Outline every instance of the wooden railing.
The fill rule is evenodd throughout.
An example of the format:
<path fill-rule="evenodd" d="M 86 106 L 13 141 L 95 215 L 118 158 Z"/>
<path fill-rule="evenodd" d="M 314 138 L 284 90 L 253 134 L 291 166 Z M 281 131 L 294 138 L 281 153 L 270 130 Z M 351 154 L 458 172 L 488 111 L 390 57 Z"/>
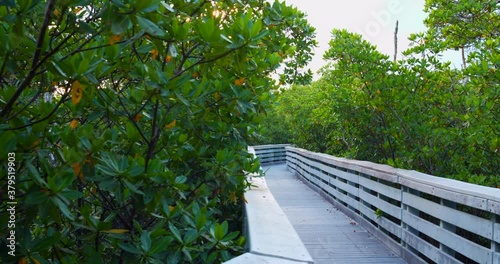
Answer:
<path fill-rule="evenodd" d="M 286 161 L 286 152 L 285 148 L 290 146 L 292 145 L 286 144 L 279 144 L 275 145 L 265 145 L 255 146 L 251 147 L 254 149 L 256 155 L 260 158 L 260 162 L 262 166 L 264 166 L 272 164 L 285 163 Z"/>
<path fill-rule="evenodd" d="M 344 212 L 363 226 L 409 263 L 500 263 L 500 189 L 485 187 L 408 170 L 404 170 L 369 162 L 345 159 L 292 147 L 285 147 L 287 168 L 293 171 L 304 181 Z M 275 155 L 281 156 L 282 150 Z M 266 145 L 266 149 L 273 149 Z"/>

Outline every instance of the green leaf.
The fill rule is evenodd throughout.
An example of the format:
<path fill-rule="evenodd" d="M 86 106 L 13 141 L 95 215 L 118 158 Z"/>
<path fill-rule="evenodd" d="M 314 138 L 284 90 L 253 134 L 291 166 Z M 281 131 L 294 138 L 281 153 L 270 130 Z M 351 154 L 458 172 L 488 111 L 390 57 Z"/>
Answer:
<path fill-rule="evenodd" d="M 198 24 L 199 32 L 199 33 L 204 40 L 208 42 L 211 42 L 219 37 L 214 34 L 214 30 L 215 32 L 216 30 L 215 22 L 213 18 L 208 17 L 203 21 Z"/>
<path fill-rule="evenodd" d="M 131 177 L 135 177 L 141 175 L 145 170 L 146 169 L 142 166 L 137 165 L 133 165 L 129 170 L 129 176 Z"/>
<path fill-rule="evenodd" d="M 86 150 L 91 151 L 92 147 L 90 141 L 85 137 L 80 137 L 80 143 L 84 146 Z"/>
<path fill-rule="evenodd" d="M 235 239 L 240 233 L 239 231 L 234 231 L 236 232 L 232 232 L 223 238 L 222 241 L 223 242 L 231 241 Z"/>
<path fill-rule="evenodd" d="M 104 174 L 110 176 L 117 176 L 118 174 L 118 173 L 111 169 L 107 166 L 106 166 L 99 164 L 95 166 L 97 167 L 96 168 Z"/>
<path fill-rule="evenodd" d="M 137 16 L 137 21 L 140 27 L 146 32 L 154 36 L 163 37 L 165 34 L 165 32 L 161 29 L 154 23 L 148 19 L 147 19 L 143 17 Z"/>
<path fill-rule="evenodd" d="M 78 28 L 82 34 L 83 33 L 92 34 L 96 34 L 97 32 L 91 25 L 83 21 L 78 21 Z"/>
<path fill-rule="evenodd" d="M 15 1 L 13 0 L 4 0 L 0 1 L 0 6 L 5 6 L 15 8 L 16 6 Z"/>
<path fill-rule="evenodd" d="M 111 30 L 114 35 L 120 35 L 122 34 L 129 29 L 132 25 L 131 18 L 127 15 L 123 15 L 117 14 L 113 16 L 112 17 L 112 21 Z"/>
<path fill-rule="evenodd" d="M 192 257 L 189 251 L 185 246 L 184 248 L 183 246 L 182 251 L 186 257 L 187 257 L 188 261 L 192 262 Z"/>
<path fill-rule="evenodd" d="M 174 93 L 176 96 L 184 105 L 189 106 L 190 106 L 189 100 L 188 102 L 182 95 L 177 92 L 174 92 Z"/>
<path fill-rule="evenodd" d="M 32 191 L 28 193 L 23 203 L 27 205 L 36 205 L 45 202 L 49 197 L 45 192 L 39 191 Z"/>
<path fill-rule="evenodd" d="M 261 20 L 257 20 L 253 25 L 251 28 L 250 37 L 254 38 L 254 37 L 258 36 L 258 35 L 260 32 L 262 28 L 262 22 Z"/>
<path fill-rule="evenodd" d="M 168 248 L 171 243 L 173 240 L 173 238 L 169 236 L 165 236 L 167 237 L 162 237 L 154 242 L 152 247 L 150 251 L 150 254 L 156 254 L 161 252 L 168 251 Z"/>
<path fill-rule="evenodd" d="M 73 215 L 69 210 L 69 209 L 66 204 L 60 198 L 56 196 L 52 196 L 54 197 L 50 197 L 50 199 L 59 209 L 61 213 L 69 219 L 73 221 L 74 220 L 74 216 Z"/>
<path fill-rule="evenodd" d="M 141 250 L 137 248 L 132 245 L 123 243 L 120 243 L 118 246 L 125 251 L 130 252 L 128 253 L 137 254 L 135 255 L 141 254 Z"/>
<path fill-rule="evenodd" d="M 142 1 L 137 1 L 135 7 L 138 12 L 151 12 L 157 10 L 159 6 L 160 2 L 159 0 L 140 0 Z"/>
<path fill-rule="evenodd" d="M 59 194 L 64 197 L 71 200 L 81 198 L 83 197 L 83 194 L 81 192 L 74 190 L 65 190 L 59 193 Z"/>
<path fill-rule="evenodd" d="M 124 183 L 127 187 L 128 188 L 134 193 L 139 194 L 144 196 L 144 193 L 138 189 L 139 188 L 135 185 L 126 180 L 123 181 Z"/>
<path fill-rule="evenodd" d="M 185 176 L 179 176 L 175 178 L 174 184 L 176 185 L 185 183 L 187 181 L 187 177 Z"/>
<path fill-rule="evenodd" d="M 123 8 L 127 8 L 127 6 L 120 0 L 112 0 L 110 1 L 118 7 Z"/>
<path fill-rule="evenodd" d="M 140 233 L 143 233 L 144 232 L 141 226 L 137 220 L 133 220 L 134 226 Z"/>
<path fill-rule="evenodd" d="M 197 230 L 190 229 L 192 230 L 188 230 L 184 236 L 184 238 L 183 240 L 185 244 L 189 244 L 191 243 L 199 237 Z"/>
<path fill-rule="evenodd" d="M 221 241 L 225 236 L 226 235 L 228 226 L 227 225 L 227 221 L 224 221 L 223 224 L 216 223 L 214 227 L 213 228 L 213 236 L 217 241 Z"/>
<path fill-rule="evenodd" d="M 227 150 L 219 150 L 216 155 L 216 158 L 217 162 L 222 163 L 225 159 L 227 155 Z"/>
<path fill-rule="evenodd" d="M 97 228 L 96 228 L 98 232 L 102 231 L 109 230 L 111 229 L 111 222 L 107 222 L 99 221 L 98 225 L 97 223 Z"/>
<path fill-rule="evenodd" d="M 144 251 L 148 252 L 151 248 L 151 238 L 149 232 L 146 231 L 141 234 L 141 246 Z"/>
<path fill-rule="evenodd" d="M 134 125 L 132 123 L 128 122 L 127 124 L 126 122 L 126 132 L 127 136 L 131 141 L 135 141 L 139 139 L 140 137 L 140 135 L 138 131 Z"/>
<path fill-rule="evenodd" d="M 188 138 L 188 134 L 181 134 L 178 139 L 179 143 L 184 143 L 186 142 Z"/>
<path fill-rule="evenodd" d="M 0 131 L 0 136 L 2 139 L 0 142 L 0 153 L 2 158 L 8 156 L 8 153 L 12 153 L 14 149 L 15 151 L 17 140 L 16 134 L 12 131 Z M 6 128 L 10 127 L 7 125 L 5 125 L 5 129 Z"/>
<path fill-rule="evenodd" d="M 40 185 L 48 188 L 49 187 L 47 183 L 46 183 L 44 179 L 42 179 L 38 171 L 31 163 L 27 163 L 27 167 L 30 172 L 30 174 L 36 182 Z"/>
<path fill-rule="evenodd" d="M 221 35 L 220 34 L 221 38 L 231 44 L 234 42 L 226 36 L 222 34 Z"/>
<path fill-rule="evenodd" d="M 261 31 L 260 33 L 255 36 L 254 35 L 254 39 L 255 39 L 257 40 L 262 38 L 268 35 L 269 33 L 269 31 Z"/>
<path fill-rule="evenodd" d="M 175 239 L 181 243 L 183 243 L 183 241 L 179 231 L 172 223 L 169 223 L 169 228 L 173 235 L 174 235 Z"/>
<path fill-rule="evenodd" d="M 35 252 L 47 250 L 52 246 L 56 244 L 61 238 L 61 234 L 58 232 L 57 232 L 52 235 L 39 240 L 33 247 L 32 250 Z"/>
<path fill-rule="evenodd" d="M 198 230 L 200 230 L 205 226 L 206 222 L 207 219 L 205 214 L 201 214 L 197 217 L 196 222 L 196 226 Z"/>
<path fill-rule="evenodd" d="M 70 185 L 75 181 L 76 177 L 75 178 L 73 174 L 65 174 L 58 177 L 57 180 L 53 177 L 50 177 L 49 180 L 49 188 L 55 192 L 58 193 Z"/>

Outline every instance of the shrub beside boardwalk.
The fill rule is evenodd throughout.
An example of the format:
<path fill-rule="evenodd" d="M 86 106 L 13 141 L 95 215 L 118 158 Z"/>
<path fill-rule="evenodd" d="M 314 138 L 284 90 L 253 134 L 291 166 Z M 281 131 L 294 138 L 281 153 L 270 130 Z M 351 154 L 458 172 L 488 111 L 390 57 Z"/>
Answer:
<path fill-rule="evenodd" d="M 276 83 L 269 76 L 281 65 L 288 69 L 281 78 L 287 83 L 301 78 L 296 69 L 310 58 L 314 32 L 301 12 L 282 3 L 269 4 L 258 1 L 142 1 L 23 0 L 0 2 L 0 165 L 3 173 L 15 167 L 15 193 L 12 200 L 1 190 L 0 233 L 9 234 L 7 202 L 16 202 L 14 254 L 6 253 L 8 239 L 2 234 L 0 255 L 1 263 L 173 263 L 218 263 L 240 253 L 246 240 L 241 236 L 241 203 L 245 201 L 246 174 L 258 171 L 259 165 L 246 151 L 246 141 L 255 133 L 258 119 L 272 101 L 271 91 Z M 10 152 L 15 154 L 15 166 L 7 165 Z M 2 188 L 7 188 L 6 179 L 1 175 Z"/>

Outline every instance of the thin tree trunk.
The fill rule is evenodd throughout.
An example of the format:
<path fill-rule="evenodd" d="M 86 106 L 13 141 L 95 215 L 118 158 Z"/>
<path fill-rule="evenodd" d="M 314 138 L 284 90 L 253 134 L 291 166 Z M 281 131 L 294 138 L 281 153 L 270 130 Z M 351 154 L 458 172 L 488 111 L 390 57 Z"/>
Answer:
<path fill-rule="evenodd" d="M 465 53 L 464 46 L 461 46 L 462 59 L 463 65 L 463 69 L 465 69 L 467 67 L 466 62 Z"/>
<path fill-rule="evenodd" d="M 394 51 L 395 49 L 394 56 L 394 62 L 398 61 L 397 60 L 397 56 L 398 48 L 397 50 L 398 41 L 397 37 L 398 29 L 398 21 L 396 21 L 396 23 L 394 35 Z"/>

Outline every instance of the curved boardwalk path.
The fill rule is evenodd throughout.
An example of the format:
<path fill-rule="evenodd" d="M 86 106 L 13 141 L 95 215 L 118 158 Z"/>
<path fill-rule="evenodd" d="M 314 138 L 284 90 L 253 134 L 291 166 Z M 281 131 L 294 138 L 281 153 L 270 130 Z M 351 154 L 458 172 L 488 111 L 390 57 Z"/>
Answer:
<path fill-rule="evenodd" d="M 341 212 L 298 179 L 291 172 L 286 170 L 286 165 L 280 165 L 268 166 L 263 168 L 266 173 L 266 180 L 269 188 L 278 203 L 289 219 L 311 255 L 317 264 L 346 263 L 406 263 L 383 244 L 355 222 Z"/>

